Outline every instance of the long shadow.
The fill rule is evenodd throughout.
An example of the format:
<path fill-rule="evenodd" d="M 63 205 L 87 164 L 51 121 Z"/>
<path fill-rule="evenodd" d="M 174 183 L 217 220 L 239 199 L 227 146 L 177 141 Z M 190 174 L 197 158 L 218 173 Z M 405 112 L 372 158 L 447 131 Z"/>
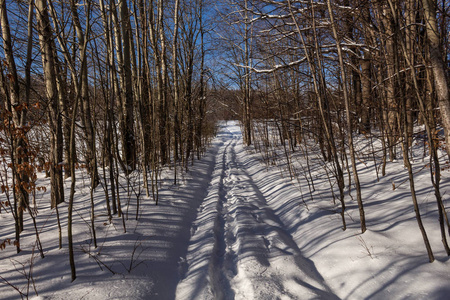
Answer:
<path fill-rule="evenodd" d="M 115 215 L 110 225 L 104 212 L 105 199 L 103 190 L 97 190 L 94 195 L 97 214 L 95 218 L 99 248 L 94 249 L 90 236 L 89 201 L 89 193 L 77 192 L 75 201 L 74 230 L 75 261 L 77 269 L 77 279 L 71 284 L 70 279 L 70 269 L 68 262 L 66 234 L 67 218 L 66 204 L 60 205 L 60 211 L 63 230 L 63 249 L 58 251 L 57 240 L 56 218 L 50 210 L 40 210 L 38 217 L 38 226 L 41 231 L 41 237 L 46 255 L 45 259 L 35 259 L 34 277 L 38 291 L 43 296 L 59 297 L 67 290 L 90 290 L 93 285 L 92 278 L 114 282 L 130 280 L 130 286 L 133 286 L 133 280 L 140 281 L 142 290 L 135 293 L 139 299 L 174 299 L 177 283 L 183 275 L 180 262 L 186 255 L 191 233 L 191 226 L 197 215 L 197 210 L 207 193 L 210 178 L 214 170 L 217 153 L 225 138 L 216 140 L 206 156 L 192 167 L 189 173 L 185 175 L 187 183 L 175 189 L 168 180 L 161 182 L 159 205 L 155 206 L 153 201 L 142 196 L 138 221 L 134 220 L 137 201 L 134 191 L 129 197 L 125 191 L 121 191 L 122 206 L 130 200 L 129 219 L 126 223 L 128 232 L 123 233 L 122 220 Z M 17 271 L 8 269 L 0 273 L 16 285 L 25 279 Z M 24 251 L 20 257 L 13 253 L 6 258 L 2 252 L 2 259 L 15 258 L 26 260 L 31 251 Z M 28 229 L 29 223 L 22 236 L 25 242 L 33 238 L 34 232 Z M 143 184 L 137 176 L 132 183 L 138 185 Z M 116 295 L 125 295 L 129 293 L 124 290 L 118 290 Z M 92 289 L 93 294 L 101 286 L 97 285 Z M 0 290 L 9 289 L 0 283 Z M 14 233 L 2 231 L 2 235 Z M 83 183 L 79 180 L 80 190 Z M 141 283 L 146 278 L 147 284 Z M 125 181 L 122 185 L 127 186 Z"/>
<path fill-rule="evenodd" d="M 314 262 L 302 254 L 302 252 L 295 241 L 291 230 L 280 218 L 278 214 L 280 213 L 279 209 L 273 210 L 267 200 L 267 195 L 263 195 L 263 189 L 267 191 L 270 186 L 270 176 L 265 176 L 266 179 L 257 183 L 253 180 L 252 175 L 247 171 L 251 166 L 245 163 L 250 160 L 240 161 L 241 154 L 239 157 L 234 153 L 234 161 L 236 161 L 236 167 L 245 179 L 241 181 L 241 185 L 249 186 L 253 195 L 248 196 L 254 200 L 249 199 L 240 206 L 239 213 L 253 216 L 260 214 L 260 218 L 256 217 L 264 225 L 262 227 L 253 225 L 249 228 L 245 228 L 245 230 L 252 230 L 264 237 L 275 235 L 282 240 L 282 243 L 288 247 L 285 250 L 277 248 L 281 252 L 274 252 L 286 255 L 292 255 L 295 257 L 294 261 L 306 277 L 319 284 L 321 288 L 315 287 L 311 285 L 304 280 L 297 278 L 296 282 L 310 290 L 321 298 L 326 299 L 339 299 L 333 292 L 315 266 Z M 258 249 L 260 242 L 252 242 L 256 249 L 250 246 L 237 256 L 242 260 L 247 256 L 255 256 L 255 251 L 262 251 Z M 272 187 L 271 193 L 276 194 L 283 198 L 283 189 L 293 188 L 287 184 L 280 186 Z M 248 204 L 250 202 L 257 205 L 256 209 Z M 268 240 L 264 239 L 267 248 Z M 243 236 L 248 236 L 244 231 Z M 259 256 L 264 257 L 261 253 Z M 262 261 L 263 266 L 265 260 Z"/>
<path fill-rule="evenodd" d="M 223 152 L 220 178 L 219 183 L 219 198 L 217 202 L 216 209 L 217 213 L 214 222 L 213 233 L 214 231 L 214 245 L 209 265 L 209 271 L 208 269 L 212 293 L 215 299 L 234 299 L 234 292 L 230 287 L 229 281 L 226 275 L 222 270 L 223 270 L 226 257 L 227 245 L 225 239 L 225 233 L 226 213 L 224 206 L 227 201 L 227 193 L 224 182 L 226 176 L 226 172 L 229 167 L 226 164 L 226 157 L 229 150 L 228 150 L 233 141 L 233 134 L 228 138 L 232 139 L 226 146 Z"/>

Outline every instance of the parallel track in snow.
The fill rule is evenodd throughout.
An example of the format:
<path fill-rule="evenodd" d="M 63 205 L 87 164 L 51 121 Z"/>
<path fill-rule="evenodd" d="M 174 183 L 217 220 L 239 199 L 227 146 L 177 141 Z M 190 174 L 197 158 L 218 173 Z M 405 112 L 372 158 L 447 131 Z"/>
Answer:
<path fill-rule="evenodd" d="M 225 146 L 222 156 L 222 171 L 220 175 L 219 188 L 219 197 L 216 208 L 217 209 L 217 213 L 214 224 L 214 246 L 209 267 L 209 274 L 211 286 L 211 291 L 215 299 L 234 299 L 234 292 L 231 288 L 230 281 L 230 274 L 226 267 L 233 258 L 229 248 L 229 231 L 227 230 L 228 212 L 228 196 L 230 188 L 227 185 L 227 178 L 230 166 L 228 160 L 230 146 L 233 147 L 233 139 Z"/>
<path fill-rule="evenodd" d="M 187 271 L 177 290 L 177 299 L 291 299 L 338 299 L 327 285 L 312 261 L 303 256 L 294 238 L 267 200 L 261 189 L 261 183 L 255 181 L 241 158 L 246 154 L 242 150 L 241 137 L 238 126 L 222 128 L 222 143 L 216 157 L 215 167 L 208 190 L 194 225 L 187 257 Z"/>

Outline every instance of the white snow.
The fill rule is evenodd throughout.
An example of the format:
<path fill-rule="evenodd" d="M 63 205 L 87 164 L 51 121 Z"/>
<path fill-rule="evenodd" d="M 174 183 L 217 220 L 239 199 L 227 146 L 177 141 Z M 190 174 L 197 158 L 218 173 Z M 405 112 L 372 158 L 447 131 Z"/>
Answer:
<path fill-rule="evenodd" d="M 37 221 L 45 256 L 42 260 L 35 246 L 35 236 L 30 218 L 26 214 L 26 225 L 21 237 L 22 253 L 16 254 L 12 244 L 0 251 L 0 299 L 21 299 L 17 289 L 33 299 L 307 299 L 444 299 L 450 296 L 450 263 L 441 242 L 434 192 L 429 181 L 429 173 L 421 159 L 415 159 L 416 185 L 423 220 L 437 261 L 430 263 L 415 219 L 407 178 L 400 159 L 387 165 L 387 174 L 378 181 L 369 159 L 358 165 L 363 192 L 368 231 L 360 235 L 358 205 L 346 194 L 347 231 L 342 231 L 338 204 L 334 205 L 328 180 L 319 160 L 310 161 L 316 188 L 310 197 L 307 182 L 301 172 L 306 164 L 300 154 L 291 158 L 300 178 L 291 182 L 280 155 L 277 165 L 265 165 L 252 148 L 243 146 L 238 122 L 223 122 L 205 157 L 197 161 L 178 186 L 172 186 L 172 171 L 165 170 L 161 182 L 158 207 L 151 199 L 145 199 L 140 176 L 131 177 L 130 181 L 134 189 L 127 194 L 125 177 L 121 179 L 124 191 L 120 194 L 124 212 L 128 212 L 125 234 L 121 219 L 115 216 L 111 224 L 107 221 L 104 191 L 99 187 L 94 193 L 98 249 L 94 249 L 89 226 L 90 197 L 87 174 L 78 173 L 74 215 L 74 236 L 77 279 L 71 283 L 67 244 L 67 203 L 59 206 L 63 229 L 63 248 L 58 250 L 58 232 L 55 211 L 49 208 L 49 189 L 37 192 L 36 199 L 39 210 Z M 0 214 L 0 243 L 7 239 L 15 240 L 12 215 L 2 210 Z M 450 174 L 448 170 L 442 173 L 441 189 L 446 206 L 449 202 Z M 136 221 L 136 198 L 140 190 L 140 212 Z M 40 173 L 38 186 L 48 186 L 49 182 Z M 70 185 L 69 178 L 65 183 L 67 196 Z M 0 201 L 6 201 L 5 196 L 1 193 Z M 357 146 L 363 148 L 363 139 Z"/>

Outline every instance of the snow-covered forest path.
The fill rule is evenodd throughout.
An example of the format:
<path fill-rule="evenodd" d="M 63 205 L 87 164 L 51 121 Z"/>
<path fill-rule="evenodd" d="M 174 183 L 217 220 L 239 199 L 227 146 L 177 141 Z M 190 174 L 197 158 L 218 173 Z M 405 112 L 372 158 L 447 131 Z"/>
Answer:
<path fill-rule="evenodd" d="M 242 146 L 242 139 L 239 127 L 234 124 L 221 127 L 218 136 L 221 140 L 215 161 L 215 168 L 210 181 L 207 194 L 200 207 L 197 218 L 192 226 L 190 243 L 184 269 L 184 278 L 177 286 L 177 299 L 296 299 L 301 295 L 301 299 L 316 298 L 337 299 L 326 283 L 312 261 L 303 256 L 290 230 L 279 217 L 279 211 L 271 206 L 263 189 L 269 187 L 263 182 L 253 180 L 251 172 L 255 170 L 245 160 L 246 153 Z M 277 191 L 295 195 L 297 191 L 294 186 L 286 185 Z"/>
<path fill-rule="evenodd" d="M 58 228 L 54 209 L 50 209 L 50 188 L 38 191 L 36 196 L 39 213 L 36 219 L 45 256 L 42 260 L 36 250 L 36 241 L 31 220 L 27 218 L 21 240 L 22 251 L 17 254 L 12 244 L 0 251 L 0 299 L 20 299 L 37 295 L 34 300 L 107 299 L 197 300 L 234 299 L 256 300 L 273 299 L 446 299 L 450 293 L 449 259 L 442 246 L 436 206 L 426 170 L 417 162 L 416 173 L 422 215 L 436 258 L 435 262 L 429 264 L 415 217 L 409 189 L 402 161 L 389 163 L 386 177 L 378 181 L 370 167 L 360 165 L 368 229 L 361 235 L 356 201 L 346 196 L 346 213 L 347 229 L 343 232 L 338 203 L 334 203 L 331 185 L 321 160 L 310 157 L 310 178 L 314 178 L 314 190 L 309 189 L 302 151 L 296 152 L 292 160 L 298 177 L 291 181 L 282 154 L 271 152 L 265 164 L 260 153 L 243 145 L 239 121 L 219 122 L 216 135 L 202 158 L 191 165 L 188 172 L 179 173 L 177 185 L 173 184 L 173 168 L 163 168 L 158 184 L 159 202 L 144 196 L 142 177 L 137 173 L 127 179 L 122 175 L 120 194 L 123 205 L 123 219 L 115 216 L 110 222 L 106 213 L 104 190 L 97 190 L 94 194 L 98 248 L 94 246 L 88 217 L 91 210 L 89 187 L 86 183 L 86 174 L 79 170 L 74 205 L 73 233 L 77 279 L 72 283 L 67 251 L 67 203 L 61 203 L 59 212 L 62 223 L 63 246 L 60 250 L 58 243 Z M 0 241 L 14 237 L 13 220 L 11 214 L 0 213 Z M 450 191 L 450 180 L 448 171 L 441 180 L 442 191 Z M 49 179 L 39 173 L 39 186 L 49 187 Z M 67 195 L 70 190 L 70 179 L 64 182 Z"/>

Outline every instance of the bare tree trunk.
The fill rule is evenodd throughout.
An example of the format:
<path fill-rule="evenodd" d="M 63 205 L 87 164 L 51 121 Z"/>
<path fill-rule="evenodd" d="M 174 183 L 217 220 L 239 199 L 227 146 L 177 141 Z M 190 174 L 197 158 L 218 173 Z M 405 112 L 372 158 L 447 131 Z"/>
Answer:
<path fill-rule="evenodd" d="M 160 150 L 160 156 L 161 164 L 166 164 L 168 160 L 168 145 L 167 141 L 168 135 L 167 125 L 168 115 L 168 71 L 167 67 L 166 46 L 166 39 L 164 29 L 164 20 L 165 2 L 162 0 L 158 0 L 158 31 L 160 46 L 160 56 L 156 59 L 160 59 L 160 74 L 159 85 L 160 85 L 158 89 L 159 93 L 159 128 Z"/>
<path fill-rule="evenodd" d="M 424 121 L 428 139 L 430 155 L 430 176 L 431 182 L 434 188 L 437 203 L 442 242 L 448 256 L 450 256 L 450 248 L 448 244 L 445 229 L 445 222 L 446 220 L 448 225 L 448 219 L 442 199 L 440 191 L 440 167 L 439 158 L 437 152 L 438 145 L 436 145 L 437 137 L 434 129 L 435 125 L 434 114 L 427 114 L 423 98 L 419 91 L 419 86 L 415 74 L 413 62 L 410 56 L 411 54 L 408 50 L 412 49 L 403 41 L 407 39 L 400 38 L 400 44 L 402 48 L 404 57 L 410 70 L 411 78 L 418 102 L 420 112 Z M 429 254 L 430 262 L 434 260 L 430 245 L 428 244 L 428 239 L 422 225 L 420 220 L 418 220 L 421 231 L 424 236 L 424 240 Z M 404 132 L 405 138 L 403 139 L 404 149 L 404 155 L 408 153 L 409 141 L 406 139 L 410 137 L 409 128 L 405 126 Z M 407 111 L 408 105 L 406 99 L 403 106 L 403 117 L 406 123 L 409 116 Z M 408 172 L 410 167 L 409 159 L 407 158 Z"/>
<path fill-rule="evenodd" d="M 47 98 L 49 102 L 49 117 L 51 134 L 50 139 L 51 146 L 50 163 L 51 187 L 51 204 L 52 208 L 64 201 L 64 196 L 62 170 L 60 163 L 62 162 L 62 141 L 61 116 L 59 106 L 55 67 L 56 60 L 55 56 L 55 48 L 46 0 L 36 0 L 38 32 L 41 49 L 41 54 L 46 88 Z"/>
<path fill-rule="evenodd" d="M 82 117 L 82 121 L 86 142 L 86 155 L 87 169 L 92 179 L 93 189 L 99 184 L 99 179 L 95 149 L 95 133 L 91 118 L 91 112 L 90 103 L 87 62 L 84 59 L 84 63 L 81 67 L 81 99 Z M 71 0 L 71 9 L 72 17 L 78 41 L 80 52 L 85 52 L 84 48 L 85 46 L 85 40 L 89 38 L 88 36 L 89 32 L 84 33 L 78 15 L 77 8 L 77 4 L 75 0 Z M 90 2 L 87 2 L 87 10 L 89 10 Z"/>
<path fill-rule="evenodd" d="M 197 120 L 195 136 L 196 137 L 197 159 L 200 159 L 202 149 L 203 123 L 205 120 L 206 93 L 205 80 L 205 72 L 204 68 L 205 60 L 205 52 L 204 37 L 205 31 L 203 23 L 203 0 L 200 0 L 200 11 L 199 15 L 200 23 L 201 50 L 201 55 L 200 78 L 200 85 L 199 104 Z"/>
<path fill-rule="evenodd" d="M 131 28 L 127 3 L 126 1 L 119 1 L 118 8 L 114 0 L 110 2 L 110 7 L 113 24 L 115 41 L 115 49 L 119 71 L 120 83 L 120 89 L 118 86 L 118 95 L 120 111 L 119 116 L 119 127 L 121 132 L 122 150 L 123 159 L 117 157 L 124 172 L 129 173 L 135 169 L 135 151 L 134 128 L 133 119 L 133 93 L 131 65 L 131 54 L 130 43 L 131 33 L 129 28 Z M 121 17 L 119 21 L 117 9 L 118 9 Z"/>
<path fill-rule="evenodd" d="M 396 38 L 393 18 L 389 10 L 389 5 L 386 3 L 379 9 L 383 16 L 382 21 L 386 31 L 385 50 L 385 55 L 387 66 L 387 78 L 385 82 L 386 90 L 386 94 L 387 110 L 384 114 L 385 124 L 387 130 L 387 134 L 389 153 L 389 157 L 392 162 L 395 158 L 395 145 L 398 139 L 397 116 L 396 89 L 395 80 L 394 81 L 395 72 L 394 68 L 396 63 L 395 61 L 396 47 Z"/>
<path fill-rule="evenodd" d="M 362 86 L 362 106 L 364 107 L 361 111 L 360 133 L 368 134 L 371 128 L 370 119 L 370 112 L 372 88 L 371 79 L 371 63 L 369 59 L 362 59 L 361 64 L 361 70 L 362 74 L 361 78 Z"/>
<path fill-rule="evenodd" d="M 166 126 L 167 118 L 167 109 L 168 105 L 167 98 L 167 82 L 168 78 L 167 74 L 166 53 L 166 44 L 164 30 L 164 1 L 160 0 L 158 1 L 155 10 L 155 0 L 151 0 L 149 9 L 150 15 L 149 25 L 151 46 L 153 50 L 153 53 L 155 64 L 157 91 L 157 101 L 154 100 L 152 104 L 152 110 L 154 121 L 154 135 L 153 139 L 156 143 L 157 137 L 159 140 L 159 159 L 162 164 L 166 164 L 168 159 L 167 155 L 168 151 L 167 146 L 167 130 Z M 155 148 L 154 159 L 156 159 L 158 154 Z M 154 11 L 156 11 L 156 18 L 155 20 Z"/>
<path fill-rule="evenodd" d="M 416 195 L 413 172 L 411 164 L 409 158 L 406 136 L 407 130 L 404 131 L 405 136 L 401 139 L 404 145 L 403 150 L 404 159 L 408 172 L 409 179 L 410 185 L 410 189 L 415 213 L 417 222 L 423 238 L 427 251 L 430 263 L 434 261 L 434 256 L 421 218 L 419 207 Z"/>
<path fill-rule="evenodd" d="M 317 97 L 320 116 L 330 150 L 330 155 L 334 163 L 336 170 L 336 179 L 338 184 L 340 195 L 339 199 L 341 204 L 341 212 L 340 212 L 343 225 L 343 230 L 346 230 L 345 211 L 346 207 L 344 199 L 344 177 L 337 153 L 335 143 L 331 129 L 331 120 L 326 116 L 325 112 L 330 109 L 326 99 L 326 95 L 321 94 L 320 88 L 324 89 L 324 79 L 322 78 L 321 71 L 317 72 L 314 60 L 314 57 L 310 56 L 304 39 L 303 34 L 293 13 L 291 4 L 291 0 L 288 0 L 290 14 L 295 25 L 298 36 L 299 35 L 310 69 L 315 93 Z M 314 36 L 315 46 L 315 51 L 317 63 L 319 64 L 318 69 L 321 70 L 321 60 L 319 54 L 320 50 L 317 43 L 318 43 L 316 36 Z M 316 34 L 315 20 L 312 19 L 314 35 Z"/>
<path fill-rule="evenodd" d="M 111 86 L 109 93 L 109 99 L 107 103 L 107 110 L 106 112 L 107 118 L 106 137 L 105 135 L 107 156 L 109 168 L 109 178 L 111 186 L 111 191 L 112 213 L 117 214 L 116 184 L 115 180 L 116 180 L 115 172 L 118 172 L 115 168 L 114 151 L 115 147 L 113 129 L 114 131 L 114 106 L 116 95 L 120 98 L 119 83 L 117 78 L 116 67 L 114 57 L 114 52 L 113 35 L 111 32 L 113 13 L 112 11 L 108 16 L 103 0 L 99 0 L 99 3 L 101 11 L 102 20 L 106 36 L 108 74 Z"/>
<path fill-rule="evenodd" d="M 7 67 L 7 76 L 8 85 L 5 89 L 9 96 L 5 102 L 5 108 L 10 114 L 12 121 L 11 135 L 12 153 L 14 167 L 13 174 L 15 182 L 14 190 L 16 190 L 14 202 L 18 204 L 17 214 L 18 228 L 19 232 L 23 232 L 23 214 L 29 203 L 29 197 L 27 189 L 29 188 L 29 177 L 28 170 L 24 164 L 28 164 L 28 147 L 26 123 L 28 98 L 21 104 L 19 93 L 19 81 L 12 46 L 12 42 L 6 6 L 6 1 L 0 0 L 0 18 L 5 59 L 5 63 Z"/>
<path fill-rule="evenodd" d="M 244 81 L 243 111 L 244 115 L 243 117 L 244 123 L 244 141 L 246 145 L 252 145 L 251 132 L 251 115 L 250 110 L 251 76 L 251 72 L 250 68 L 246 68 L 244 75 L 245 76 Z M 244 24 L 245 28 L 244 45 L 244 65 L 251 66 L 250 57 L 251 39 L 249 25 L 250 21 L 248 15 L 248 3 L 249 2 L 245 1 L 245 15 Z"/>
<path fill-rule="evenodd" d="M 134 102 L 132 78 L 131 47 L 132 42 L 131 25 L 127 1 L 119 1 L 119 5 L 121 20 L 121 25 L 123 44 L 122 42 L 123 50 L 123 74 L 120 75 L 124 77 L 123 81 L 124 85 L 122 88 L 124 93 L 122 108 L 124 115 L 124 121 L 122 129 L 122 145 L 124 160 L 127 168 L 126 173 L 135 170 L 136 166 L 136 153 L 135 148 L 134 125 L 134 111 L 133 106 Z"/>
<path fill-rule="evenodd" d="M 181 132 L 179 120 L 179 83 L 178 52 L 179 44 L 178 40 L 179 22 L 179 0 L 175 0 L 174 17 L 174 23 L 172 51 L 173 77 L 174 102 L 173 107 L 174 105 L 173 134 L 174 132 L 173 141 L 173 149 L 174 171 L 174 184 L 177 184 L 177 163 L 179 156 L 178 149 L 181 139 Z"/>
<path fill-rule="evenodd" d="M 186 50 L 186 60 L 185 89 L 185 111 L 187 114 L 187 127 L 185 131 L 186 137 L 185 169 L 188 170 L 189 161 L 193 148 L 193 86 L 194 58 L 194 53 L 195 47 L 193 37 L 194 33 L 193 28 L 189 28 L 190 31 L 187 38 L 188 38 L 187 44 L 189 44 Z"/>
<path fill-rule="evenodd" d="M 416 36 L 415 32 L 416 28 L 415 21 L 415 11 L 416 13 L 415 4 L 416 0 L 407 0 L 406 5 L 405 11 L 406 15 L 405 38 L 406 50 L 412 65 L 414 66 L 415 62 L 414 47 L 414 41 Z M 413 108 L 414 96 L 414 86 L 411 79 L 405 77 L 406 89 L 406 107 L 407 119 L 406 117 L 407 124 L 406 124 L 408 132 L 408 146 L 411 147 L 413 142 L 414 120 Z"/>
<path fill-rule="evenodd" d="M 431 0 L 422 0 L 428 40 L 429 44 L 430 59 L 433 70 L 436 92 L 439 105 L 442 124 L 444 128 L 446 145 L 447 149 L 447 154 L 450 155 L 450 100 L 449 85 L 450 83 L 446 75 L 446 68 L 444 64 L 441 49 L 439 33 L 436 18 L 436 11 L 437 1 Z"/>
<path fill-rule="evenodd" d="M 366 232 L 365 215 L 361 194 L 361 190 L 357 168 L 356 163 L 354 146 L 353 141 L 353 133 L 352 122 L 350 112 L 350 102 L 347 90 L 346 83 L 347 82 L 342 53 L 342 51 L 335 24 L 333 12 L 330 0 L 327 0 L 328 9 L 333 33 L 336 43 L 339 61 L 343 92 L 346 112 L 348 144 L 349 144 L 353 175 L 355 183 L 357 195 L 357 201 L 359 209 L 361 229 L 362 233 Z"/>
<path fill-rule="evenodd" d="M 136 40 L 139 58 L 139 70 L 140 74 L 138 80 L 138 107 L 140 136 L 142 145 L 141 147 L 142 151 L 141 158 L 142 156 L 141 166 L 143 174 L 144 188 L 146 192 L 146 196 L 149 197 L 150 195 L 148 175 L 149 159 L 151 151 L 151 117 L 149 111 L 150 90 L 148 57 L 149 58 L 148 47 L 149 49 L 148 40 L 148 25 L 146 1 L 140 0 L 138 2 L 139 19 L 139 24 L 136 25 L 138 35 L 139 29 L 143 37 L 136 36 Z"/>

